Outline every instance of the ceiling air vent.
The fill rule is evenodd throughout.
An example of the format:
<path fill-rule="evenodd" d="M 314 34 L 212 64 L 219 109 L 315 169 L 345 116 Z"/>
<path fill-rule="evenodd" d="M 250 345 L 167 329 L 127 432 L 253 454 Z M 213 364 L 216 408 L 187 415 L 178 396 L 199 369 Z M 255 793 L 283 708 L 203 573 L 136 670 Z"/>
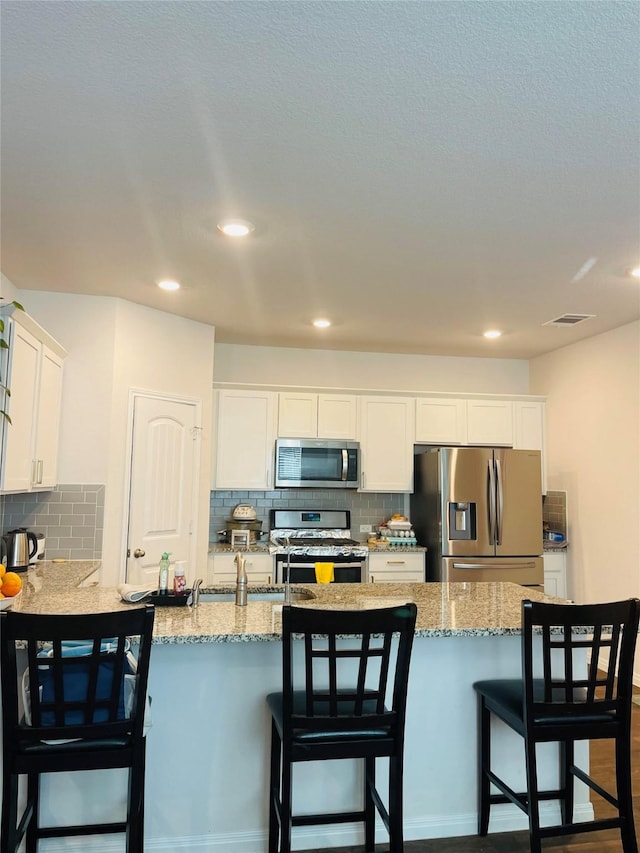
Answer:
<path fill-rule="evenodd" d="M 565 314 L 546 322 L 541 325 L 548 325 L 560 327 L 568 327 L 573 326 L 594 317 L 596 315 L 588 314 Z"/>

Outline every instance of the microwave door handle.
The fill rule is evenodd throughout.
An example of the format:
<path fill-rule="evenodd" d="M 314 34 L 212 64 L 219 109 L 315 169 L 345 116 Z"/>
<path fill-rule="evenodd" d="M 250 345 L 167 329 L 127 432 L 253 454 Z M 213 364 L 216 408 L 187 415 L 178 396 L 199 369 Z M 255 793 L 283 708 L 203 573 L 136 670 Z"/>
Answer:
<path fill-rule="evenodd" d="M 489 521 L 489 544 L 494 545 L 496 542 L 496 496 L 495 473 L 493 460 L 489 460 L 488 465 L 488 479 L 487 483 L 488 487 Z"/>
<path fill-rule="evenodd" d="M 503 490 L 503 481 L 501 461 L 498 458 L 495 463 L 496 467 L 497 495 L 496 526 L 496 545 L 502 545 L 503 516 L 504 503 Z"/>
<path fill-rule="evenodd" d="M 341 480 L 346 482 L 347 478 L 348 470 L 348 453 L 347 449 L 342 449 L 342 473 Z"/>

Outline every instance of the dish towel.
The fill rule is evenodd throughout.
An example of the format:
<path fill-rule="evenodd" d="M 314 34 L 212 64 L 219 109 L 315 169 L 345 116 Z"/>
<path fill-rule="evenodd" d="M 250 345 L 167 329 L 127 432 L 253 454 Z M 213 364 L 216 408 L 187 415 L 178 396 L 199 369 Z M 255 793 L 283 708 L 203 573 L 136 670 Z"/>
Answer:
<path fill-rule="evenodd" d="M 334 563 L 330 562 L 315 562 L 315 575 L 317 583 L 330 583 L 334 582 Z"/>
<path fill-rule="evenodd" d="M 122 600 L 128 603 L 137 603 L 142 601 L 154 591 L 146 586 L 138 586 L 127 584 L 118 585 L 118 592 Z"/>

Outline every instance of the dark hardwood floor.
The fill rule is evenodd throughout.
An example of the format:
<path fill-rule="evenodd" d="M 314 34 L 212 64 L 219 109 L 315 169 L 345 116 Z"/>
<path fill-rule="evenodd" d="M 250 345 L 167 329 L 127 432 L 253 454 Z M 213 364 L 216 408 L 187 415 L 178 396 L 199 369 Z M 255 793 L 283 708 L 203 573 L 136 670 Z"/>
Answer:
<path fill-rule="evenodd" d="M 404 842 L 405 853 L 530 853 L 528 832 L 495 833 L 483 838 L 472 836 Z M 619 833 L 615 830 L 603 832 L 596 832 L 543 841 L 543 853 L 622 853 Z M 591 742 L 591 775 L 608 790 L 615 792 L 614 764 L 612 742 Z M 640 832 L 640 706 L 633 705 L 632 735 L 633 739 L 632 753 L 634 804 L 636 830 Z M 616 810 L 596 795 L 591 795 L 597 817 L 613 816 Z M 362 853 L 363 846 L 333 849 L 332 853 Z M 381 853 L 388 850 L 388 844 L 382 844 L 375 849 Z M 321 851 L 307 851 L 307 853 L 321 853 Z"/>

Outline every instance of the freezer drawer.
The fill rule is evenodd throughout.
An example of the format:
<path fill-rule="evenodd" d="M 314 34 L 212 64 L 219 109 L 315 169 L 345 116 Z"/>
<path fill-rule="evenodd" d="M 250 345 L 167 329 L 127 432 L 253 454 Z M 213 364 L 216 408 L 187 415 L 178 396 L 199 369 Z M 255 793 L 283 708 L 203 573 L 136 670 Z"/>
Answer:
<path fill-rule="evenodd" d="M 483 558 L 449 557 L 442 559 L 442 571 L 441 578 L 442 582 L 510 582 L 530 586 L 544 586 L 544 570 L 542 557 L 522 558 L 503 558 L 499 559 Z"/>

